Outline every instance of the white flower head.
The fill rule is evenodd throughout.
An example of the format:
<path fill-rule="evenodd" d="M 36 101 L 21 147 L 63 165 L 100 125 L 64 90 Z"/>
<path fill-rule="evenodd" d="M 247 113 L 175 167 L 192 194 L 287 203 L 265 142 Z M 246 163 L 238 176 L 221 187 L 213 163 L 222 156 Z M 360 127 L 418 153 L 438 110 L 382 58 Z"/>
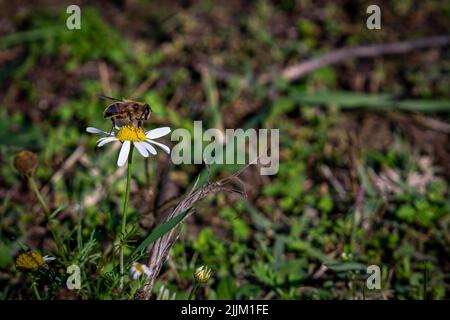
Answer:
<path fill-rule="evenodd" d="M 130 150 L 131 144 L 132 142 L 134 146 L 143 157 L 149 157 L 150 154 L 156 155 L 157 151 L 153 145 L 157 146 L 163 150 L 168 154 L 170 154 L 170 148 L 163 144 L 153 140 L 162 137 L 170 133 L 171 129 L 168 127 L 161 127 L 146 131 L 141 127 L 129 126 L 115 127 L 110 134 L 97 128 L 89 127 L 85 130 L 89 133 L 106 135 L 98 140 L 97 141 L 97 146 L 101 147 L 108 143 L 118 141 L 122 143 L 117 163 L 118 166 L 122 166 L 127 162 Z"/>
<path fill-rule="evenodd" d="M 130 272 L 132 279 L 136 280 L 137 279 L 141 277 L 142 275 L 145 277 L 149 277 L 152 275 L 152 271 L 151 270 L 147 265 L 139 263 L 140 262 L 133 262 Z"/>

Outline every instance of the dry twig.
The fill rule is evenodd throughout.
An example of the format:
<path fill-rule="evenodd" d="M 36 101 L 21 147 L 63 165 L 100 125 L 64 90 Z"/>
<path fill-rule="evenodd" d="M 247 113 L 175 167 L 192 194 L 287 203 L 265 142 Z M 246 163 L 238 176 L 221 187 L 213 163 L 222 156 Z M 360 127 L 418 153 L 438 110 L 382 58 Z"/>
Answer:
<path fill-rule="evenodd" d="M 376 57 L 386 55 L 404 54 L 416 50 L 425 48 L 446 46 L 450 45 L 450 36 L 434 36 L 436 37 L 424 38 L 412 41 L 408 41 L 367 45 L 354 47 L 344 48 L 333 51 L 318 58 L 313 59 L 288 67 L 281 72 L 281 78 L 285 80 L 292 81 L 300 78 L 309 73 L 325 66 L 333 65 L 348 59 Z M 268 75 L 263 75 L 260 80 L 264 83 L 272 79 L 272 77 Z"/>
<path fill-rule="evenodd" d="M 295 81 L 319 69 L 327 66 L 334 65 L 346 60 L 362 58 L 372 58 L 387 55 L 392 55 L 405 54 L 417 50 L 429 48 L 442 47 L 450 45 L 450 36 L 446 35 L 437 36 L 409 41 L 404 41 L 388 43 L 382 43 L 352 47 L 348 47 L 334 50 L 320 57 L 311 59 L 288 67 L 280 71 L 261 74 L 256 80 L 263 84 L 267 84 L 279 78 L 289 81 Z M 227 80 L 237 76 L 225 70 L 214 69 L 214 73 L 217 78 L 221 80 Z M 251 80 L 241 78 L 240 83 L 241 87 L 249 87 Z M 199 72 L 206 67 L 201 62 L 193 65 Z"/>

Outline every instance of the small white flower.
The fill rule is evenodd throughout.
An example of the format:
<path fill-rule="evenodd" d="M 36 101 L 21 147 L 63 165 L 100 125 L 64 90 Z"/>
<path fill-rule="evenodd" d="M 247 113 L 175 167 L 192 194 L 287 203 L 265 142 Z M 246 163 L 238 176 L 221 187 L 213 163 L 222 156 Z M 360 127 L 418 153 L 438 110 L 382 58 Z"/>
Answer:
<path fill-rule="evenodd" d="M 89 133 L 98 134 L 102 134 L 106 136 L 97 140 L 97 146 L 101 147 L 110 142 L 118 141 L 122 143 L 122 144 L 117 163 L 118 166 L 122 166 L 127 162 L 130 149 L 132 143 L 143 157 L 149 157 L 150 154 L 157 155 L 157 150 L 152 146 L 154 145 L 158 146 L 167 153 L 170 154 L 170 148 L 163 144 L 153 140 L 164 136 L 170 133 L 171 129 L 168 127 L 163 127 L 157 128 L 147 131 L 140 127 L 128 126 L 123 126 L 121 127 L 115 127 L 111 134 L 96 128 L 89 127 L 85 130 Z"/>
<path fill-rule="evenodd" d="M 146 277 L 150 277 L 152 274 L 152 272 L 150 268 L 146 265 L 142 264 L 138 262 L 133 262 L 130 272 L 132 279 L 136 280 L 137 279 L 142 275 L 143 275 Z"/>

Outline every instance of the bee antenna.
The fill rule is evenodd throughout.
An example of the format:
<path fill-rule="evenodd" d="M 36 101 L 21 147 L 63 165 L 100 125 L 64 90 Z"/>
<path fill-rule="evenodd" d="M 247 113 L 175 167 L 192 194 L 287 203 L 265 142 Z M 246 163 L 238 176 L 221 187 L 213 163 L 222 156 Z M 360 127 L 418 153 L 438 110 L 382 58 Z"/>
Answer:
<path fill-rule="evenodd" d="M 111 97 L 101 94 L 97 94 L 98 97 L 102 99 L 119 101 L 123 101 L 123 100 Z"/>

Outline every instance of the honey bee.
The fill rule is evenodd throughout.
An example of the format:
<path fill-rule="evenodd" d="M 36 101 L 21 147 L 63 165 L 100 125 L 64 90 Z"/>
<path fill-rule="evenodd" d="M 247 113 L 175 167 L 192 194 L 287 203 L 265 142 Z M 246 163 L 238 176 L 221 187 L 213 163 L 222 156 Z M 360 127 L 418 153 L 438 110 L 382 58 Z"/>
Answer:
<path fill-rule="evenodd" d="M 102 98 L 107 99 L 115 101 L 107 106 L 103 113 L 103 117 L 106 118 L 111 119 L 112 123 L 112 129 L 116 126 L 131 125 L 141 127 L 143 126 L 143 121 L 147 120 L 150 115 L 152 111 L 151 107 L 148 104 L 131 100 L 123 99 L 118 99 L 102 95 L 98 95 Z"/>

